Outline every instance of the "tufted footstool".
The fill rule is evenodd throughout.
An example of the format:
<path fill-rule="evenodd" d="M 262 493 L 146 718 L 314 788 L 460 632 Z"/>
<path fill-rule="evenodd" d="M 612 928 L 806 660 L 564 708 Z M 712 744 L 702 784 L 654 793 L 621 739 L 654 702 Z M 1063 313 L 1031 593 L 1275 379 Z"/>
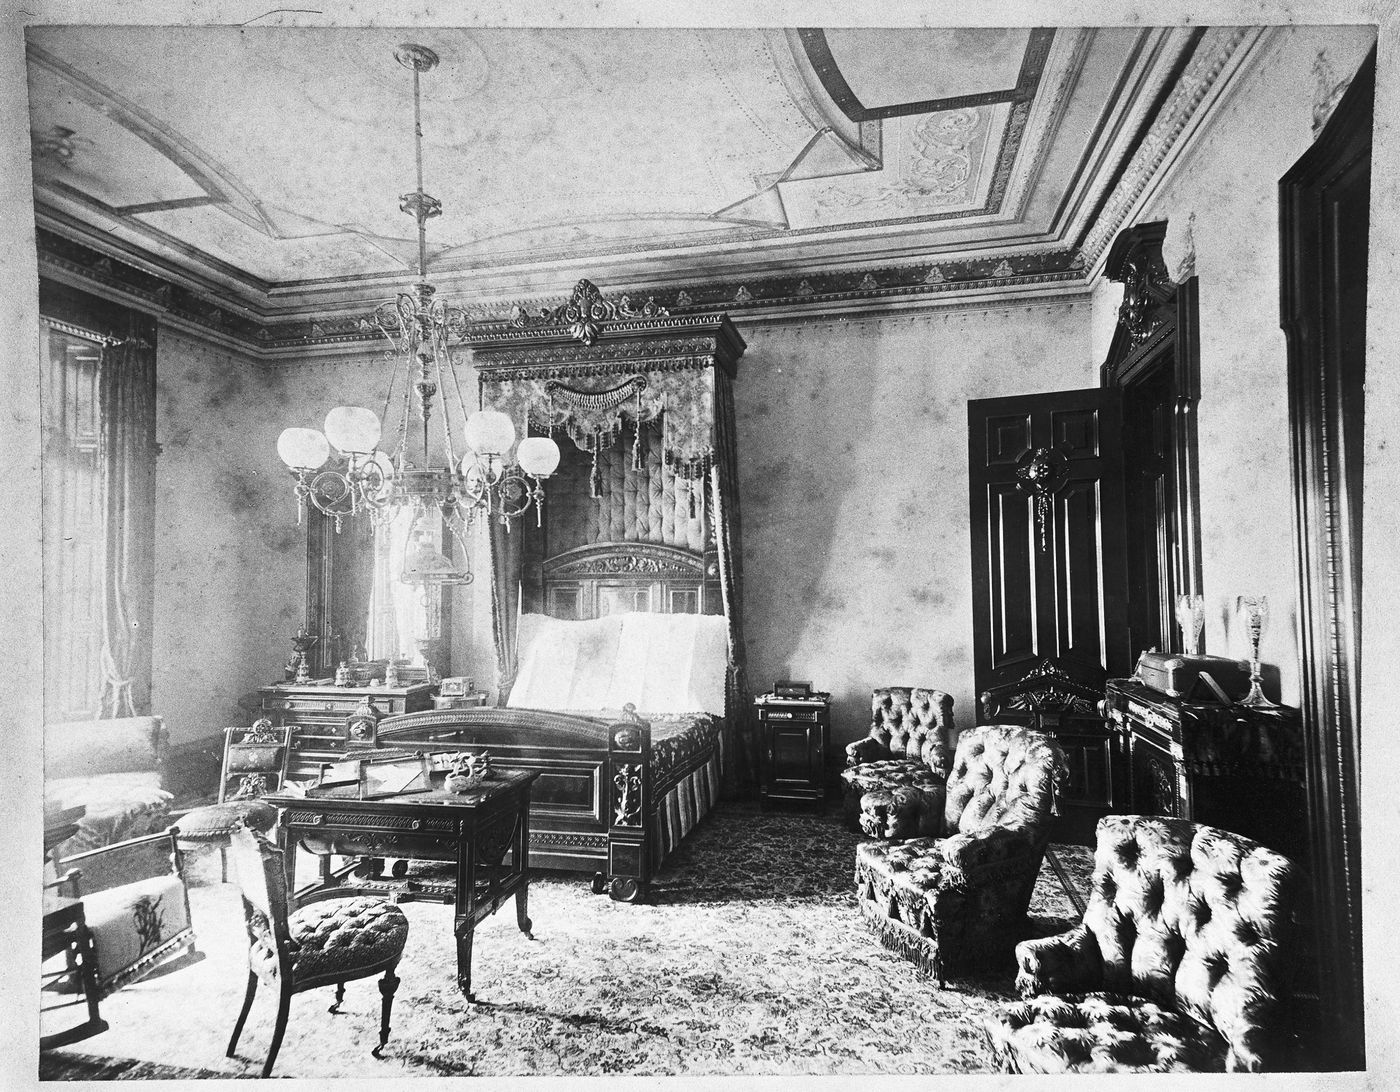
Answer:
<path fill-rule="evenodd" d="M 847 746 L 847 767 L 842 774 L 847 818 L 871 837 L 896 838 L 935 833 L 942 811 L 948 760 L 947 737 L 952 727 L 952 698 L 941 691 L 924 688 L 891 687 L 872 690 L 872 721 L 868 736 Z"/>
<path fill-rule="evenodd" d="M 1299 899 L 1296 870 L 1286 857 L 1233 833 L 1176 819 L 1109 815 L 1098 823 L 1094 879 L 1083 922 L 1066 933 L 1019 943 L 1016 987 L 1026 1001 L 1008 1006 L 986 1023 L 986 1032 L 1002 1068 L 1015 1072 L 1256 1071 L 1286 1068 L 1291 1048 L 1285 1003 L 1290 963 L 1296 959 L 1294 915 Z"/>
<path fill-rule="evenodd" d="M 1212 1028 L 1141 998 L 1105 993 L 1083 995 L 1042 996 L 1004 1007 L 987 1022 L 987 1032 L 993 1055 L 1003 1070 L 1010 1072 L 1059 1073 L 1102 1072 L 1216 1072 L 1225 1070 L 1226 1043 Z"/>
<path fill-rule="evenodd" d="M 946 973 L 974 962 L 1007 958 L 1024 925 L 1028 901 L 1044 854 L 1056 783 L 1063 767 L 1063 752 L 1049 735 L 1019 726 L 988 725 L 962 733 L 939 812 L 935 814 L 934 835 L 861 843 L 856 852 L 855 884 L 861 915 L 885 946 L 905 956 L 943 984 Z M 881 823 L 898 832 L 915 803 L 895 790 L 873 790 L 862 801 L 862 818 L 871 832 Z"/>
<path fill-rule="evenodd" d="M 285 1033 L 292 994 L 334 983 L 337 992 L 329 1011 L 336 1013 L 343 999 L 345 982 L 384 973 L 379 988 L 382 998 L 379 1042 L 371 1053 L 378 1059 L 388 1039 L 393 997 L 400 980 L 394 973 L 407 941 L 408 921 L 400 908 L 391 902 L 367 896 L 331 897 L 309 902 L 289 913 L 282 853 L 257 833 L 241 827 L 230 836 L 230 850 L 236 862 L 249 944 L 249 977 L 244 1001 L 226 1052 L 232 1058 L 261 980 L 279 991 L 279 1005 L 273 1035 L 261 1076 L 269 1076 Z"/>

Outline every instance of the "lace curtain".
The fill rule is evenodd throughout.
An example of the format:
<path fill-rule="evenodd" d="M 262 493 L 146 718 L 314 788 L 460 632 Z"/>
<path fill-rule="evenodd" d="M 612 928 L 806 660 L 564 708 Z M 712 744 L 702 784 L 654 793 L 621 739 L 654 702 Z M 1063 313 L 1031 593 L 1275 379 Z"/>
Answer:
<path fill-rule="evenodd" d="M 154 346 L 144 339 L 132 338 L 104 346 L 99 367 L 101 510 L 104 544 L 102 607 L 102 683 L 97 716 L 104 719 L 148 714 L 150 709 L 150 673 L 154 575 L 155 423 L 156 356 Z"/>

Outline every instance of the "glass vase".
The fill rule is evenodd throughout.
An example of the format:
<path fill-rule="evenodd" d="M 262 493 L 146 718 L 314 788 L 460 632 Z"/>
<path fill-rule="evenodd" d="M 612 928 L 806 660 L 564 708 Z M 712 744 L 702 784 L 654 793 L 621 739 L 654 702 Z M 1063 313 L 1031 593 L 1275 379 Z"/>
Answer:
<path fill-rule="evenodd" d="M 1259 654 L 1262 631 L 1268 615 L 1267 596 L 1239 596 L 1237 600 L 1237 610 L 1248 627 L 1251 651 L 1251 661 L 1250 690 L 1238 704 L 1248 707 L 1262 709 L 1279 708 L 1277 704 L 1266 697 L 1262 689 L 1261 663 Z"/>

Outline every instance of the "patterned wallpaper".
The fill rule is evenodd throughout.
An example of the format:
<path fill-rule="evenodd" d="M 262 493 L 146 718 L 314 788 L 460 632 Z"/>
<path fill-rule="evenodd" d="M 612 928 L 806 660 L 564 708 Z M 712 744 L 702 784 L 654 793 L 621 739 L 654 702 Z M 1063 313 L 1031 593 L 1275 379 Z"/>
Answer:
<path fill-rule="evenodd" d="M 957 726 L 971 726 L 975 712 L 971 654 L 971 589 L 967 475 L 966 400 L 1097 385 L 1097 363 L 1089 357 L 1089 306 L 1085 301 L 782 325 L 741 325 L 748 346 L 736 383 L 749 679 L 758 692 L 782 677 L 805 679 L 833 695 L 833 745 L 841 746 L 868 730 L 870 689 L 886 685 L 927 685 L 953 694 Z"/>

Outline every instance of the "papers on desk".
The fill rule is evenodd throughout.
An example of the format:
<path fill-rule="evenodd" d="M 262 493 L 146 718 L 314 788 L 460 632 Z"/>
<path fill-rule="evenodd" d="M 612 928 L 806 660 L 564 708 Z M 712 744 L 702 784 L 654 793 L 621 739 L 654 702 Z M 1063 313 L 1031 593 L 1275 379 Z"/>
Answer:
<path fill-rule="evenodd" d="M 368 799 L 429 790 L 421 760 L 414 759 L 379 763 L 366 761 L 362 778 L 363 798 Z"/>
<path fill-rule="evenodd" d="M 322 764 L 319 779 L 314 782 L 303 783 L 301 795 L 309 797 L 329 797 L 345 799 L 372 799 L 430 791 L 431 787 L 423 758 L 417 755 L 407 757 L 402 755 L 389 759 L 355 758 Z"/>

